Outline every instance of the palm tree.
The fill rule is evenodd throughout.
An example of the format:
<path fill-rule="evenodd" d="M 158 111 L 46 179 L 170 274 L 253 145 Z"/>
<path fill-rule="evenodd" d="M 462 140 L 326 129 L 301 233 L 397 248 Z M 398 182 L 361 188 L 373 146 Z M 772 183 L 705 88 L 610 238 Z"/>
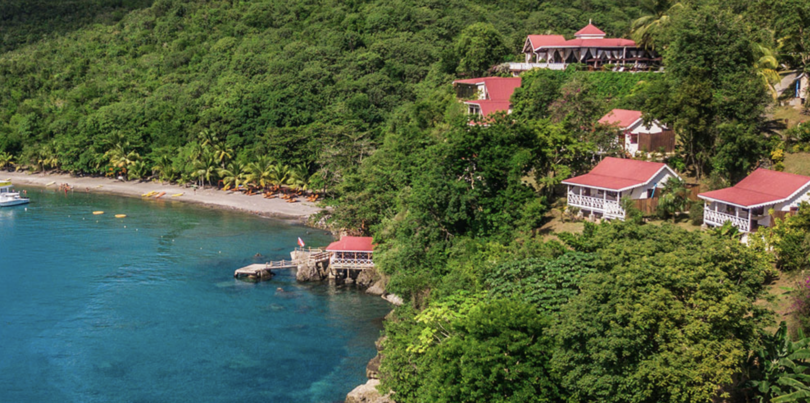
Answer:
<path fill-rule="evenodd" d="M 757 74 L 762 80 L 774 100 L 778 99 L 778 93 L 776 87 L 781 81 L 781 77 L 778 71 L 779 65 L 777 58 L 777 50 L 773 49 L 757 44 L 755 46 L 756 53 L 760 55 L 760 56 L 754 64 Z"/>
<path fill-rule="evenodd" d="M 274 162 L 271 158 L 262 155 L 258 160 L 247 165 L 245 169 L 246 170 L 245 181 L 259 187 L 264 188 L 268 185 L 273 183 L 274 177 L 274 172 L 276 168 Z"/>
<path fill-rule="evenodd" d="M 218 169 L 218 173 L 223 182 L 225 186 L 225 190 L 232 188 L 238 188 L 240 184 L 244 183 L 245 166 L 238 162 L 232 162 L 225 168 Z"/>
<path fill-rule="evenodd" d="M 122 168 L 122 173 L 127 174 L 130 167 L 140 160 L 140 155 L 134 151 L 127 152 L 125 146 L 119 143 L 114 148 L 106 152 L 105 155 L 109 160 L 110 164 L 118 168 Z"/>
<path fill-rule="evenodd" d="M 14 156 L 9 153 L 5 152 L 1 152 L 0 155 L 0 170 L 6 169 L 9 165 L 13 165 Z"/>
<path fill-rule="evenodd" d="M 140 160 L 133 163 L 127 173 L 127 180 L 139 179 L 143 179 L 147 174 L 149 170 L 149 167 L 146 161 Z"/>
<path fill-rule="evenodd" d="M 672 217 L 674 223 L 677 215 L 675 214 L 688 210 L 689 204 L 689 199 L 688 197 L 690 192 L 686 185 L 685 181 L 681 179 L 672 177 L 666 182 L 663 190 L 662 195 L 659 199 L 658 209 L 666 217 Z"/>
<path fill-rule="evenodd" d="M 153 174 L 157 175 L 160 181 L 167 180 L 171 181 L 175 177 L 174 173 L 173 166 L 171 158 L 167 155 L 162 155 L 158 157 L 155 163 L 152 167 Z"/>
<path fill-rule="evenodd" d="M 638 45 L 647 49 L 655 50 L 655 38 L 660 31 L 669 23 L 671 14 L 678 9 L 683 8 L 683 4 L 675 0 L 641 0 L 640 5 L 646 14 L 632 22 L 631 30 L 631 35 Z"/>
<path fill-rule="evenodd" d="M 290 184 L 295 190 L 307 190 L 309 186 L 309 180 L 310 176 L 308 167 L 304 164 L 300 164 L 293 168 L 291 173 Z"/>
<path fill-rule="evenodd" d="M 204 188 L 206 180 L 211 185 L 211 181 L 212 173 L 215 177 L 217 169 L 215 162 L 212 155 L 206 153 L 201 159 L 194 161 L 193 166 L 193 177 L 197 178 L 200 184 L 200 187 Z"/>
<path fill-rule="evenodd" d="M 228 147 L 222 143 L 218 143 L 213 146 L 213 152 L 214 156 L 223 169 L 225 166 L 226 161 L 231 159 L 233 155 L 234 151 L 232 148 Z"/>
<path fill-rule="evenodd" d="M 217 143 L 217 139 L 216 134 L 208 129 L 204 129 L 198 134 L 198 138 L 200 141 L 201 146 L 205 147 L 206 146 L 211 146 Z"/>
<path fill-rule="evenodd" d="M 272 180 L 273 184 L 279 186 L 288 185 L 292 185 L 292 179 L 293 173 L 291 169 L 288 165 L 276 164 L 272 172 Z"/>

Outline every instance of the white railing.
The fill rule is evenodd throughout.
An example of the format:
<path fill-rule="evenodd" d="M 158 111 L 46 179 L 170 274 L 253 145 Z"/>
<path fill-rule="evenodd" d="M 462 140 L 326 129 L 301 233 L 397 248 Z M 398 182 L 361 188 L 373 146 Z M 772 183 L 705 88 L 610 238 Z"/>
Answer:
<path fill-rule="evenodd" d="M 712 210 L 708 208 L 704 208 L 704 223 L 710 225 L 721 226 L 726 222 L 731 222 L 731 224 L 742 232 L 750 232 L 750 220 L 746 217 L 737 217 L 737 216 Z"/>
<path fill-rule="evenodd" d="M 374 268 L 374 263 L 371 258 L 338 258 L 333 256 L 330 260 L 330 265 L 332 268 L 339 269 L 346 268 L 355 269 Z"/>
<path fill-rule="evenodd" d="M 564 70 L 567 64 L 563 63 L 525 63 L 512 62 L 508 63 L 510 71 L 526 71 L 538 68 L 541 68 L 555 70 Z"/>
<path fill-rule="evenodd" d="M 593 211 L 602 213 L 607 218 L 615 218 L 624 219 L 625 215 L 625 212 L 618 201 L 588 196 L 584 196 L 572 193 L 568 193 L 568 205 Z"/>

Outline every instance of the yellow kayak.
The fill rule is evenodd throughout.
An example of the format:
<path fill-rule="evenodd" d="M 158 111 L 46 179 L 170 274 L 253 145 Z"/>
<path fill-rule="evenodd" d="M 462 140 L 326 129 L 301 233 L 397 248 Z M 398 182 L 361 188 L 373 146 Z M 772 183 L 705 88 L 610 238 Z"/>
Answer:
<path fill-rule="evenodd" d="M 102 211 L 95 211 L 94 210 L 93 215 L 100 215 L 105 213 Z"/>
<path fill-rule="evenodd" d="M 142 197 L 150 197 L 156 194 L 158 192 L 152 191 L 144 194 L 142 194 Z"/>
<path fill-rule="evenodd" d="M 119 214 L 115 215 L 115 218 L 124 218 L 128 217 L 124 214 Z"/>
<path fill-rule="evenodd" d="M 185 194 L 183 193 L 176 193 L 178 194 L 174 194 L 170 197 L 177 197 L 182 196 Z"/>

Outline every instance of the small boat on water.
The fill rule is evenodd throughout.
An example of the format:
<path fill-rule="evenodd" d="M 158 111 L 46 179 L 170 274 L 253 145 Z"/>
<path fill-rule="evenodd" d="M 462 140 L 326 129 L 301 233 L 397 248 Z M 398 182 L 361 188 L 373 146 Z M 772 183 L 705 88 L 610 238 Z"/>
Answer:
<path fill-rule="evenodd" d="M 0 182 L 0 207 L 6 207 L 30 203 L 30 199 L 21 197 L 19 192 L 15 191 L 11 182 L 7 181 L 5 182 Z"/>

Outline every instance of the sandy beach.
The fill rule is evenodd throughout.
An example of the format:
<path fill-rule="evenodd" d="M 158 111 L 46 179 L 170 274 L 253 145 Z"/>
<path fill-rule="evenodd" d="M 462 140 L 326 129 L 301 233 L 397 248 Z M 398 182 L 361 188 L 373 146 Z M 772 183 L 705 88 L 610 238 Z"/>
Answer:
<path fill-rule="evenodd" d="M 108 178 L 92 177 L 74 177 L 68 174 L 31 174 L 23 172 L 0 172 L 0 180 L 10 179 L 14 185 L 21 187 L 30 186 L 43 187 L 52 182 L 56 182 L 48 187 L 56 190 L 57 184 L 67 183 L 72 187 L 74 192 L 86 192 L 103 193 L 140 198 L 142 194 L 150 192 L 166 192 L 162 199 L 169 201 L 176 201 L 201 204 L 211 207 L 238 210 L 266 217 L 300 220 L 305 221 L 312 215 L 322 210 L 313 203 L 307 202 L 301 197 L 297 203 L 288 203 L 280 198 L 266 199 L 260 195 L 248 196 L 238 192 L 226 192 L 209 188 L 204 190 L 170 184 L 161 184 L 157 182 L 122 181 Z M 172 194 L 184 193 L 182 196 L 172 197 Z"/>

